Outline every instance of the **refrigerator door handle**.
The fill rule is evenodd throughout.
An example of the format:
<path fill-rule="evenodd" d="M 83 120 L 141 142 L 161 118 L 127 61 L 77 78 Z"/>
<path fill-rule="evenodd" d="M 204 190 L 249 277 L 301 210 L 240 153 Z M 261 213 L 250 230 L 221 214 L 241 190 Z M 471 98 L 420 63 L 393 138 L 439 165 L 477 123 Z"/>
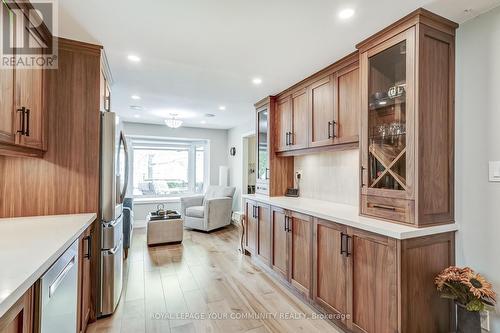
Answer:
<path fill-rule="evenodd" d="M 127 144 L 125 136 L 123 132 L 123 130 L 120 135 L 120 140 L 123 145 L 123 147 L 125 155 L 125 159 L 124 178 L 124 185 L 120 195 L 120 202 L 123 203 L 125 198 L 128 186 L 129 174 L 129 153 Z"/>

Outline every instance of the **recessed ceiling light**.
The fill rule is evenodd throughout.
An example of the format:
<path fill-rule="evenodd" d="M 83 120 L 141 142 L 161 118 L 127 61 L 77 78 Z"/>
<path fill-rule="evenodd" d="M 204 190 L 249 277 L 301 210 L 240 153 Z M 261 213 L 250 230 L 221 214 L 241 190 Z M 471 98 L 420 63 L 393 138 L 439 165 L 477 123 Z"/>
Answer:
<path fill-rule="evenodd" d="M 260 85 L 262 83 L 262 79 L 258 77 L 252 79 L 252 83 L 255 85 Z"/>
<path fill-rule="evenodd" d="M 143 110 L 143 107 L 139 105 L 130 105 L 129 108 L 133 110 L 139 111 Z"/>
<path fill-rule="evenodd" d="M 204 115 L 208 118 L 211 118 L 217 116 L 215 114 L 207 113 Z"/>
<path fill-rule="evenodd" d="M 220 107 L 219 105 L 219 110 L 223 111 L 226 110 L 226 106 L 222 105 Z"/>
<path fill-rule="evenodd" d="M 140 115 L 139 114 L 135 114 L 134 117 L 135 118 L 140 118 Z"/>
<path fill-rule="evenodd" d="M 137 63 L 141 61 L 141 58 L 140 57 L 136 55 L 131 54 L 127 56 L 127 58 L 129 61 Z"/>
<path fill-rule="evenodd" d="M 140 100 L 141 98 L 141 97 L 137 95 L 133 95 L 130 97 L 134 100 Z"/>
<path fill-rule="evenodd" d="M 200 124 L 206 124 L 206 122 L 207 121 L 204 120 L 200 121 Z"/>
<path fill-rule="evenodd" d="M 355 13 L 354 9 L 350 8 L 346 8 L 342 10 L 338 13 L 339 18 L 342 19 L 347 19 L 351 18 L 354 14 Z"/>

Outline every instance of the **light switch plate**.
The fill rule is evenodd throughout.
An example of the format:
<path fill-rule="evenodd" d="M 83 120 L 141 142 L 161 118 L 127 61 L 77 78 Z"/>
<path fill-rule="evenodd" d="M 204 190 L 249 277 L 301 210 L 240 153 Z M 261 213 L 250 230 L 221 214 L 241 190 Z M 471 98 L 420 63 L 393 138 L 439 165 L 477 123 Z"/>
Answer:
<path fill-rule="evenodd" d="M 490 161 L 489 164 L 489 181 L 492 182 L 500 182 L 500 161 Z"/>
<path fill-rule="evenodd" d="M 482 330 L 487 331 L 485 332 L 490 332 L 490 324 L 489 311 L 482 311 L 480 312 L 481 326 Z"/>

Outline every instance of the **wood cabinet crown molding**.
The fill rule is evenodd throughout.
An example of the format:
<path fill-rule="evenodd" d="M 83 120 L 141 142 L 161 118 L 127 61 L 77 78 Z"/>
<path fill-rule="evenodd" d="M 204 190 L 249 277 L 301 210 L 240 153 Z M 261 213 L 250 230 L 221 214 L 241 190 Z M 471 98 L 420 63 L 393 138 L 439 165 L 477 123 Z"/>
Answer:
<path fill-rule="evenodd" d="M 356 47 L 361 53 L 371 48 L 376 45 L 381 37 L 387 38 L 393 36 L 406 29 L 419 23 L 425 24 L 431 27 L 444 32 L 453 36 L 455 36 L 455 32 L 459 25 L 452 21 L 443 17 L 423 8 L 419 8 L 404 17 L 380 31 L 357 44 Z"/>

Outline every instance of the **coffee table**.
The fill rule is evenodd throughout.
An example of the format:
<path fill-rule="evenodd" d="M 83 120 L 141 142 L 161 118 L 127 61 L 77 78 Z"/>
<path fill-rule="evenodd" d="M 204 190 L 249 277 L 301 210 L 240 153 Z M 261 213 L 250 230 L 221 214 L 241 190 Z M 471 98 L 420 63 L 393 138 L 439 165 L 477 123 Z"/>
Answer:
<path fill-rule="evenodd" d="M 166 217 L 161 219 L 155 218 L 153 220 L 150 213 L 147 217 L 147 242 L 148 246 L 163 244 L 176 243 L 181 243 L 183 239 L 183 222 L 182 218 L 170 219 Z"/>

